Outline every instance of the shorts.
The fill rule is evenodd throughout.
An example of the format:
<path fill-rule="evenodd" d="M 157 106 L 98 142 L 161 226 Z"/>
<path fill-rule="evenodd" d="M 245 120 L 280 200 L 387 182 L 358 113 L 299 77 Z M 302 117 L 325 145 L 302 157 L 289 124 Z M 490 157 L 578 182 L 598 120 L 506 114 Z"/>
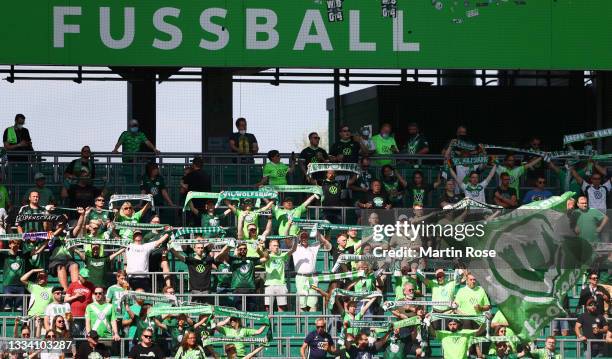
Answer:
<path fill-rule="evenodd" d="M 286 285 L 271 285 L 265 287 L 265 291 L 263 292 L 267 295 L 264 298 L 264 304 L 267 306 L 273 305 L 275 300 L 276 300 L 278 306 L 287 306 L 287 297 L 286 295 L 288 292 Z"/>
<path fill-rule="evenodd" d="M 49 274 L 53 275 L 53 276 L 57 277 L 57 271 L 59 266 L 64 266 L 67 271 L 73 264 L 76 265 L 77 263 L 71 260 L 67 259 L 68 260 L 56 260 L 52 261 L 49 265 Z"/>
<path fill-rule="evenodd" d="M 298 296 L 298 304 L 299 308 L 303 308 L 308 307 L 316 310 L 316 307 L 318 299 L 318 293 L 310 287 L 313 284 L 317 284 L 315 280 L 310 276 L 306 276 L 298 274 L 295 276 L 296 293 Z"/>

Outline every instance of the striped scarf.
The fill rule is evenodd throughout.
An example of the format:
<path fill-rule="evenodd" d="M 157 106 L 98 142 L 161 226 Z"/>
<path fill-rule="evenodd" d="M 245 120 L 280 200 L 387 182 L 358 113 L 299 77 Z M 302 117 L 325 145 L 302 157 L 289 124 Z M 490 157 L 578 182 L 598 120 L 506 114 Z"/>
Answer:
<path fill-rule="evenodd" d="M 408 306 L 410 305 L 415 306 L 446 306 L 450 307 L 452 303 L 451 301 L 427 301 L 405 300 L 400 301 L 385 301 L 382 307 L 385 311 L 387 311 L 394 308 Z"/>
<path fill-rule="evenodd" d="M 476 315 L 453 314 L 434 313 L 431 313 L 431 321 L 445 319 L 469 320 L 473 321 L 479 324 L 484 324 L 486 321 L 486 314 Z"/>
<path fill-rule="evenodd" d="M 338 288 L 335 288 L 332 292 L 329 301 L 328 306 L 328 310 L 332 310 L 337 296 L 344 296 L 359 299 L 359 300 L 363 299 L 367 299 L 375 297 L 382 297 L 382 293 L 378 291 L 370 291 L 358 292 L 350 291 Z"/>
<path fill-rule="evenodd" d="M 312 282 L 328 282 L 345 279 L 349 279 L 353 280 L 361 278 L 365 278 L 366 276 L 364 271 L 355 271 L 351 272 L 348 272 L 336 274 L 332 274 L 320 275 L 311 277 Z"/>
<path fill-rule="evenodd" d="M 50 233 L 46 232 L 26 232 L 28 233 L 18 234 L 8 234 L 0 235 L 0 241 L 21 240 L 30 240 L 34 239 L 39 240 L 45 240 L 51 236 Z"/>
<path fill-rule="evenodd" d="M 217 200 L 219 197 L 219 193 L 211 192 L 201 192 L 189 191 L 186 197 L 183 209 L 184 212 L 188 210 L 189 206 L 189 203 L 194 199 L 213 199 Z"/>
<path fill-rule="evenodd" d="M 183 228 L 178 228 L 174 234 L 174 237 L 179 237 L 188 234 L 214 235 L 219 234 L 226 234 L 226 229 L 222 227 L 181 227 Z"/>
<path fill-rule="evenodd" d="M 323 200 L 323 191 L 321 186 L 315 185 L 268 185 L 260 188 L 259 191 L 276 192 L 299 193 L 310 193 L 318 195 L 321 200 Z"/>
<path fill-rule="evenodd" d="M 113 222 L 116 229 L 140 230 L 150 231 L 157 230 L 163 230 L 170 225 L 164 224 L 141 223 L 121 222 Z"/>
<path fill-rule="evenodd" d="M 150 202 L 152 207 L 154 207 L 153 195 L 149 194 L 124 194 L 122 195 L 112 195 L 109 201 L 109 209 L 113 209 L 113 203 L 116 202 L 130 201 L 134 200 L 135 201 L 145 201 Z"/>
<path fill-rule="evenodd" d="M 319 172 L 326 172 L 329 170 L 344 172 L 351 172 L 356 174 L 360 174 L 360 169 L 358 164 L 354 163 L 312 163 L 312 162 L 308 164 L 307 175 L 309 176 L 314 173 Z"/>
<path fill-rule="evenodd" d="M 493 343 L 502 342 L 513 342 L 517 343 L 521 341 L 520 340 L 517 336 L 491 336 L 487 337 L 473 337 L 472 339 L 472 343 L 475 344 L 489 342 L 495 342 Z"/>
<path fill-rule="evenodd" d="M 147 313 L 147 317 L 153 317 L 165 315 L 173 315 L 188 314 L 192 315 L 207 314 L 209 315 L 213 313 L 214 309 L 213 306 L 207 305 L 195 305 L 193 306 L 182 306 L 178 307 L 164 306 L 155 306 L 149 309 Z"/>
<path fill-rule="evenodd" d="M 256 206 L 257 208 L 261 199 L 270 199 L 278 201 L 278 192 L 262 191 L 224 191 L 220 193 L 217 200 L 216 207 L 220 206 L 225 199 L 230 200 L 251 199 L 249 198 L 257 199 Z"/>
<path fill-rule="evenodd" d="M 128 247 L 133 241 L 129 239 L 113 239 L 97 238 L 80 237 L 76 238 L 67 238 L 65 241 L 67 247 L 73 247 L 79 245 L 97 245 Z"/>

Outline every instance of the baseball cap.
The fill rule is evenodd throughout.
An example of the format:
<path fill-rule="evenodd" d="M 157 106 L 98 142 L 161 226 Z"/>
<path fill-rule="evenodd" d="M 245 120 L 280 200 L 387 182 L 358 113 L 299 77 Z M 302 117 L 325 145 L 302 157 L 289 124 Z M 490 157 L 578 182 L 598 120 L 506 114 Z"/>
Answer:
<path fill-rule="evenodd" d="M 35 174 L 34 179 L 37 180 L 41 179 L 45 179 L 46 177 L 43 173 L 39 172 Z"/>
<path fill-rule="evenodd" d="M 56 286 L 52 288 L 52 293 L 54 293 L 58 291 L 63 292 L 64 290 L 64 288 L 60 286 Z"/>
<path fill-rule="evenodd" d="M 141 229 L 136 229 L 134 230 L 133 231 L 133 235 L 140 234 L 142 234 L 143 233 Z"/>
<path fill-rule="evenodd" d="M 97 331 L 96 330 L 92 330 L 88 333 L 88 337 L 93 338 L 91 339 L 97 340 L 99 339 L 99 335 Z"/>
<path fill-rule="evenodd" d="M 81 270 L 80 268 L 79 275 L 85 278 L 88 278 L 89 276 L 89 270 L 86 268 L 82 268 Z"/>

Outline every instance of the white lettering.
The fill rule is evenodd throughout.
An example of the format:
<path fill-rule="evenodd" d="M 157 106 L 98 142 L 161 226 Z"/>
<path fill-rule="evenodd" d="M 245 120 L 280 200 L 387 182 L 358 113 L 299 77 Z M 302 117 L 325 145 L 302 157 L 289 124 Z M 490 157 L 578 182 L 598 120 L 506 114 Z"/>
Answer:
<path fill-rule="evenodd" d="M 225 18 L 227 14 L 227 10 L 222 8 L 209 8 L 201 13 L 199 21 L 202 29 L 218 37 L 217 41 L 210 41 L 203 39 L 201 39 L 199 46 L 204 49 L 211 50 L 221 50 L 229 43 L 229 32 L 223 27 L 212 22 L 211 19 L 215 17 Z"/>
<path fill-rule="evenodd" d="M 302 23 L 296 40 L 294 45 L 293 50 L 303 51 L 307 43 L 308 44 L 320 44 L 323 51 L 333 51 L 333 48 L 319 10 L 309 9 L 311 10 L 307 10 Z M 316 34 L 310 35 L 310 28 L 314 25 Z"/>
<path fill-rule="evenodd" d="M 100 37 L 105 46 L 112 49 L 123 49 L 129 47 L 133 42 L 135 34 L 135 8 L 129 7 L 124 8 L 124 28 L 123 37 L 118 40 L 112 38 L 110 26 L 110 7 L 100 7 Z"/>
<path fill-rule="evenodd" d="M 350 34 L 349 49 L 351 51 L 376 51 L 376 42 L 360 42 L 360 10 L 349 10 L 349 36 Z"/>
<path fill-rule="evenodd" d="M 416 42 L 404 42 L 404 26 L 403 11 L 397 10 L 397 16 L 393 20 L 393 51 L 398 52 L 410 51 L 415 52 L 420 52 L 420 43 Z"/>
<path fill-rule="evenodd" d="M 153 19 L 153 23 L 156 29 L 169 35 L 171 40 L 160 40 L 155 38 L 153 42 L 153 47 L 164 50 L 172 50 L 180 46 L 182 42 L 182 31 L 176 26 L 165 22 L 164 18 L 168 16 L 176 18 L 180 17 L 180 10 L 172 7 L 165 7 L 157 10 L 154 14 Z"/>
<path fill-rule="evenodd" d="M 269 9 L 246 9 L 246 49 L 267 50 L 275 48 L 279 42 L 279 35 L 275 28 L 278 22 L 277 14 L 273 11 Z M 266 40 L 257 41 L 257 33 L 264 33 L 268 36 Z M 261 24 L 256 23 L 258 18 L 266 19 L 265 23 Z"/>
<path fill-rule="evenodd" d="M 59 6 L 57 7 L 53 7 L 54 44 L 54 48 L 63 48 L 65 44 L 65 39 L 64 35 L 68 33 L 72 33 L 76 34 L 80 33 L 80 25 L 76 24 L 71 24 L 69 25 L 64 23 L 64 16 L 80 16 L 82 13 L 82 7 L 63 7 Z"/>

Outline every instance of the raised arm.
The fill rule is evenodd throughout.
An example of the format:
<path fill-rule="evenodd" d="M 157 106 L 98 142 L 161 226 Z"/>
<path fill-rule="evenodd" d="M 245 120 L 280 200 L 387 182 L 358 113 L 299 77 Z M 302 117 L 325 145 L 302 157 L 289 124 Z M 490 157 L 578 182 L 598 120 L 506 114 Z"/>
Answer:
<path fill-rule="evenodd" d="M 332 249 L 332 245 L 323 234 L 319 232 L 319 242 L 320 242 L 322 247 L 326 250 L 330 250 Z"/>
<path fill-rule="evenodd" d="M 37 269 L 33 269 L 27 272 L 22 276 L 20 278 L 20 282 L 26 286 L 29 284 L 28 280 L 33 273 L 37 273 L 44 272 L 44 269 L 38 268 Z"/>
<path fill-rule="evenodd" d="M 266 221 L 266 226 L 263 233 L 262 234 L 263 239 L 264 239 L 272 233 L 272 216 L 268 216 L 267 223 Z"/>
<path fill-rule="evenodd" d="M 118 256 L 124 253 L 126 249 L 127 248 L 123 247 L 121 249 L 110 255 L 109 260 L 111 261 L 115 259 Z"/>
<path fill-rule="evenodd" d="M 302 204 L 302 206 L 307 207 L 316 199 L 318 199 L 319 196 L 317 194 L 313 194 L 305 200 Z"/>
<path fill-rule="evenodd" d="M 174 258 L 178 259 L 180 261 L 184 262 L 185 260 L 185 256 L 178 251 L 173 247 L 170 247 L 170 250 L 173 254 Z"/>
<path fill-rule="evenodd" d="M 372 297 L 374 298 L 370 298 L 362 307 L 360 311 L 361 316 L 365 315 L 365 314 L 371 305 L 376 301 L 377 297 Z"/>
<path fill-rule="evenodd" d="M 151 202 L 146 201 L 145 205 L 139 212 L 141 216 L 145 214 L 151 207 Z"/>
<path fill-rule="evenodd" d="M 572 168 L 571 166 L 570 171 L 571 174 L 579 185 L 583 185 L 581 184 L 585 181 L 584 180 L 578 173 L 573 166 Z"/>
<path fill-rule="evenodd" d="M 488 182 L 492 180 L 491 179 L 495 176 L 497 167 L 497 164 L 494 164 L 485 180 Z"/>
<path fill-rule="evenodd" d="M 543 158 L 541 157 L 537 157 L 533 159 L 526 164 L 524 165 L 525 169 L 530 169 L 537 165 L 537 164 L 543 160 Z"/>
<path fill-rule="evenodd" d="M 241 212 L 238 218 L 237 229 L 237 238 L 238 240 L 242 240 L 244 237 L 244 228 L 243 230 L 244 224 L 244 213 L 246 212 Z"/>

